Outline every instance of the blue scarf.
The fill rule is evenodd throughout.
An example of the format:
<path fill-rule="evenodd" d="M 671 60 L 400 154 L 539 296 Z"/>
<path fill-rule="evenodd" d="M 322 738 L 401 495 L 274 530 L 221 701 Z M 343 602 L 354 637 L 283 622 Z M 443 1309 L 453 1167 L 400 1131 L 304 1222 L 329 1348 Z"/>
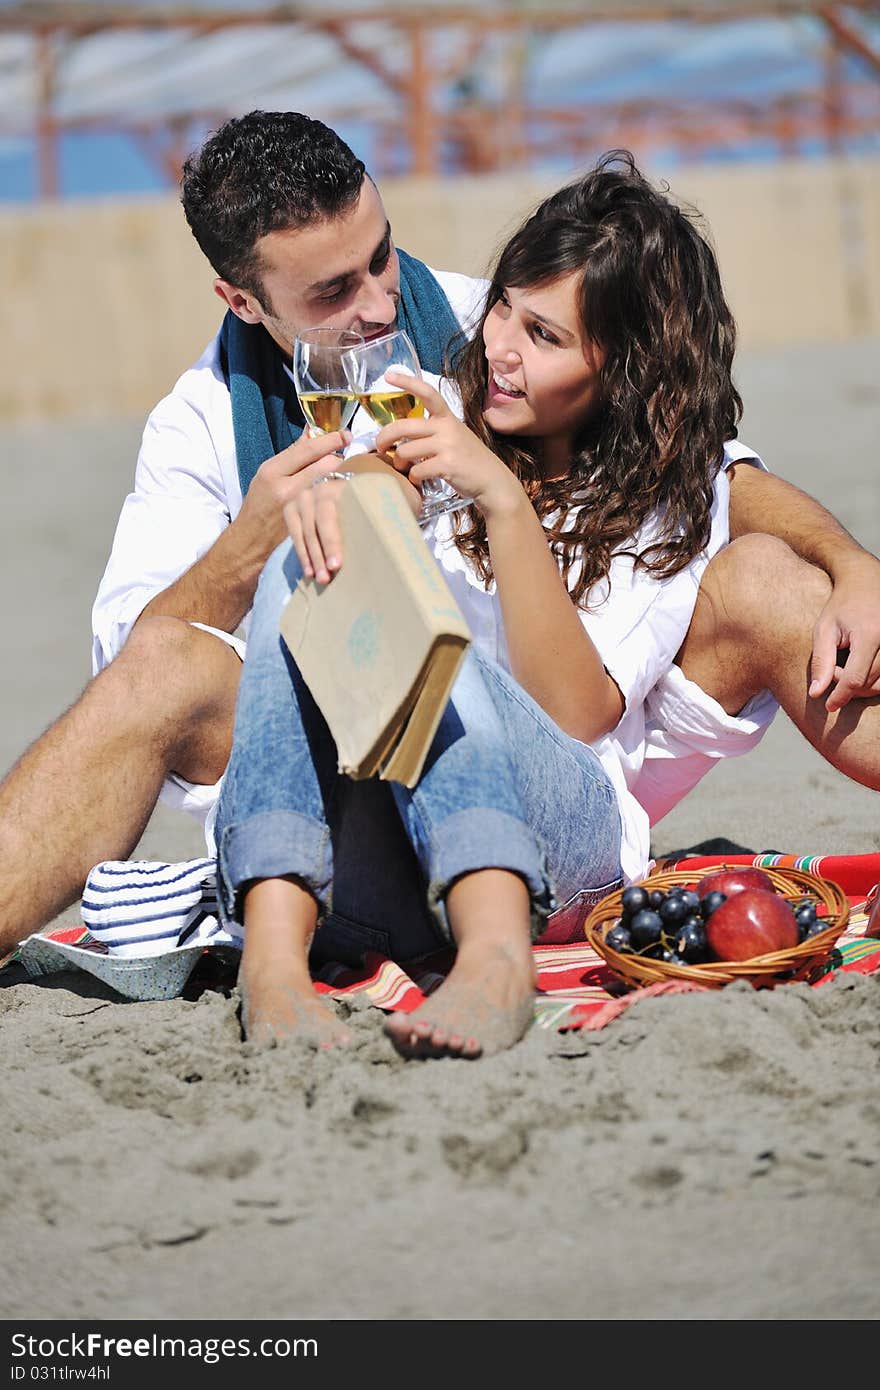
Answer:
<path fill-rule="evenodd" d="M 227 310 L 220 334 L 221 368 L 230 390 L 238 470 L 243 496 L 261 463 L 299 439 L 306 424 L 290 377 L 284 371 L 282 353 L 261 325 L 249 325 Z M 439 375 L 445 370 L 449 353 L 461 330 L 448 300 L 433 275 L 423 263 L 399 250 L 401 295 L 396 323 L 413 341 L 423 369 Z"/>

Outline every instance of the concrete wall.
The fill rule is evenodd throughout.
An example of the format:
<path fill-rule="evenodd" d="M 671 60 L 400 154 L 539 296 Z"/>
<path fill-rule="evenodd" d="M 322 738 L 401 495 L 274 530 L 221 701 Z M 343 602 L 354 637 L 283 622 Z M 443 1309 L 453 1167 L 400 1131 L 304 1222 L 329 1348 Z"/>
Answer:
<path fill-rule="evenodd" d="M 0 212 L 0 261 L 4 268 L 4 329 L 0 343 L 0 422 L 144 415 L 206 344 L 220 320 L 220 303 L 211 291 L 211 272 L 194 243 L 174 195 L 155 199 L 62 203 Z M 707 219 L 744 346 L 836 341 L 880 332 L 880 159 L 791 162 L 764 166 L 694 167 L 679 170 L 669 179 L 674 195 L 698 206 Z M 398 243 L 436 266 L 480 274 L 511 227 L 559 181 L 524 176 L 484 176 L 447 182 L 412 180 L 383 182 L 383 193 Z"/>

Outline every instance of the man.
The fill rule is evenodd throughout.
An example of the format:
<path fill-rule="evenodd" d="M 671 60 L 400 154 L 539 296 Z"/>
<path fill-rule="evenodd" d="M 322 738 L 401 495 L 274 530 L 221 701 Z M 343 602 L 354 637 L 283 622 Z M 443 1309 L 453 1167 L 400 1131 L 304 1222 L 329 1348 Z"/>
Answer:
<path fill-rule="evenodd" d="M 213 288 L 228 310 L 222 331 L 149 417 L 140 454 L 135 491 L 126 501 L 93 614 L 95 672 L 101 671 L 120 653 L 134 624 L 159 616 L 203 623 L 221 634 L 232 634 L 248 613 L 264 562 L 286 533 L 281 510 L 302 469 L 332 453 L 341 441 L 295 439 L 302 422 L 289 372 L 293 340 L 301 328 L 320 325 L 353 330 L 368 338 L 382 334 L 402 315 L 425 365 L 441 371 L 447 344 L 478 310 L 483 286 L 461 275 L 437 274 L 395 250 L 381 197 L 360 162 L 332 131 L 302 115 L 269 112 L 229 121 L 185 167 L 182 189 L 185 212 L 194 235 L 217 272 Z M 164 799 L 199 814 L 213 803 L 214 793 L 178 785 L 167 788 Z M 213 640 L 196 639 L 211 666 L 230 667 L 237 683 L 238 663 Z M 190 782 L 203 783 L 207 775 L 202 764 Z M 226 755 L 209 766 L 222 772 Z"/>
<path fill-rule="evenodd" d="M 440 371 L 449 337 L 472 321 L 483 286 L 461 276 L 441 275 L 396 251 L 378 191 L 350 150 L 326 127 L 297 114 L 256 112 L 225 124 L 185 166 L 182 198 L 189 225 L 216 272 L 214 289 L 228 309 L 220 334 L 147 420 L 134 491 L 126 501 L 94 611 L 96 677 L 75 704 L 27 751 L 0 787 L 0 946 L 8 946 L 41 927 L 79 895 L 89 869 L 101 860 L 127 857 L 136 845 L 164 785 L 173 804 L 208 814 L 229 755 L 241 656 L 234 634 L 249 612 L 263 563 L 286 534 L 281 511 L 293 493 L 326 468 L 340 437 L 309 439 L 301 430 L 284 364 L 299 328 L 324 324 L 375 336 L 399 319 L 411 331 L 425 368 Z M 758 683 L 768 686 L 824 755 L 859 781 L 878 786 L 876 739 L 862 715 L 878 702 L 856 703 L 880 689 L 880 563 L 863 551 L 819 504 L 773 476 L 739 462 L 732 467 L 731 535 L 745 538 L 711 565 L 680 660 L 687 675 L 700 682 L 733 715 Z M 672 795 L 678 800 L 709 766 L 715 750 L 696 750 L 687 764 L 674 740 L 662 751 L 683 770 Z M 813 620 L 818 615 L 810 694 L 806 689 Z M 665 791 L 645 790 L 657 820 Z M 849 649 L 845 666 L 836 666 L 837 648 Z M 765 531 L 770 518 L 776 538 L 748 533 Z M 767 592 L 779 600 L 767 616 Z"/>

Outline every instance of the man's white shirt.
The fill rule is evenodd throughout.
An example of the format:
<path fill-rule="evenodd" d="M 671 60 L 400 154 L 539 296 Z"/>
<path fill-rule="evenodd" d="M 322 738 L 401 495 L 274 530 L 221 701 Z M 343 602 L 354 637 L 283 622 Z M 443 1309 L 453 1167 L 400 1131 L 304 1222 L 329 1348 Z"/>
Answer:
<path fill-rule="evenodd" d="M 142 610 L 156 596 L 171 585 L 211 548 L 242 507 L 242 494 L 238 475 L 229 388 L 220 369 L 219 332 L 196 363 L 180 377 L 169 394 L 159 402 L 147 420 L 136 467 L 134 487 L 123 503 L 110 556 L 93 608 L 93 670 L 95 675 L 119 653 Z M 481 311 L 487 283 L 454 273 L 432 271 L 465 333 L 472 332 Z M 353 428 L 367 427 L 355 417 Z"/>

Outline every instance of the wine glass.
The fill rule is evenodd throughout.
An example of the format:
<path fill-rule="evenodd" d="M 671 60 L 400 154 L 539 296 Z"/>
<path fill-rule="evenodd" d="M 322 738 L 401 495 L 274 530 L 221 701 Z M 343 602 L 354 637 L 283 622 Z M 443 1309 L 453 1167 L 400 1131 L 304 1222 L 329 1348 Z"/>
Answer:
<path fill-rule="evenodd" d="M 403 330 L 395 330 L 379 337 L 368 340 L 346 353 L 350 385 L 361 405 L 381 428 L 401 419 L 425 417 L 425 405 L 413 394 L 387 381 L 386 375 L 389 370 L 399 371 L 423 380 L 418 357 L 412 341 Z M 472 499 L 460 496 L 441 478 L 423 480 L 420 486 L 423 503 L 418 520 L 423 522 L 470 505 Z M 393 457 L 396 450 L 392 445 L 386 452 Z"/>
<path fill-rule="evenodd" d="M 356 412 L 358 401 L 349 383 L 344 356 L 347 351 L 364 345 L 364 337 L 352 331 L 325 327 L 304 329 L 293 343 L 292 374 L 300 405 L 309 426 L 308 433 L 312 437 L 345 429 Z"/>

